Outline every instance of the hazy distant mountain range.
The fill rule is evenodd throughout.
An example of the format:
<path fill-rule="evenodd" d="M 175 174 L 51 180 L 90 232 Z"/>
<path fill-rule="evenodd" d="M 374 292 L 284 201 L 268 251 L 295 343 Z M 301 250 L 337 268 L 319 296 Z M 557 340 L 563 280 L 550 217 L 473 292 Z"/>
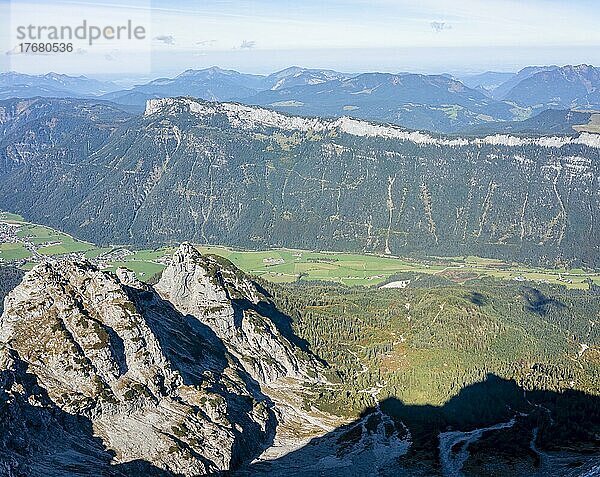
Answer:
<path fill-rule="evenodd" d="M 600 103 L 600 69 L 585 65 L 569 66 L 540 71 L 521 81 L 505 94 L 504 99 L 519 104 L 531 106 L 537 109 L 555 107 L 597 108 Z"/>
<path fill-rule="evenodd" d="M 504 72 L 486 71 L 488 72 L 456 77 L 469 88 L 478 89 L 489 93 L 516 76 L 516 73 L 510 72 Z"/>
<path fill-rule="evenodd" d="M 98 96 L 114 90 L 119 89 L 117 85 L 111 82 L 104 81 L 100 81 L 83 76 L 75 77 L 62 74 L 50 73 L 43 75 L 30 75 L 13 72 L 0 73 L 0 99 L 5 99 L 13 97 L 24 98 L 40 96 L 45 97 L 81 97 Z"/>
<path fill-rule="evenodd" d="M 55 97 L 95 98 L 142 110 L 147 100 L 167 97 L 188 96 L 211 101 L 235 101 L 267 107 L 292 114 L 331 117 L 349 116 L 363 119 L 393 123 L 407 127 L 448 133 L 464 131 L 494 122 L 519 121 L 532 117 L 547 109 L 600 109 L 600 72 L 598 68 L 586 65 L 557 67 L 559 66 L 528 66 L 517 73 L 491 72 L 455 78 L 448 75 L 427 75 L 407 73 L 372 73 L 352 74 L 326 70 L 291 67 L 269 75 L 254 75 L 214 67 L 198 70 L 190 69 L 173 78 L 161 78 L 123 90 L 113 83 L 51 73 L 40 76 L 24 75 L 12 72 L 0 74 L 0 98 Z"/>
<path fill-rule="evenodd" d="M 442 75 L 435 75 L 372 73 L 366 73 L 350 78 L 338 79 L 327 82 L 274 90 L 263 91 L 244 101 L 296 114 L 331 117 L 350 116 L 363 119 L 383 121 L 407 126 L 413 128 L 447 132 L 458 131 L 469 125 L 478 124 L 487 120 L 511 120 L 516 118 L 520 112 L 512 105 L 491 99 L 480 92 L 466 87 L 460 82 Z"/>

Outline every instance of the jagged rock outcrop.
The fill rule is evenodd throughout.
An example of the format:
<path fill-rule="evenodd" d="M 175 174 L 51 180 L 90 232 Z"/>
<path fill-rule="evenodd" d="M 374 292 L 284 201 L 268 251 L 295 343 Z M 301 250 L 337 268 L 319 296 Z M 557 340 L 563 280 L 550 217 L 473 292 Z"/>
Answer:
<path fill-rule="evenodd" d="M 286 376 L 301 379 L 312 379 L 317 378 L 320 365 L 309 355 L 293 344 L 281 332 L 273 321 L 262 314 L 261 301 L 264 306 L 268 300 L 257 288 L 252 281 L 225 259 L 219 257 L 201 255 L 191 244 L 183 243 L 177 251 L 156 285 L 156 289 L 161 296 L 172 303 L 182 313 L 193 316 L 212 329 L 233 354 L 237 356 L 246 370 L 260 383 L 268 385 L 279 378 Z"/>
<path fill-rule="evenodd" d="M 38 476 L 59 476 L 64 477 L 105 475 L 122 477 L 142 475 L 162 477 L 170 474 L 143 460 L 135 460 L 120 464 L 113 463 L 114 451 L 107 449 L 100 438 L 93 436 L 92 422 L 85 417 L 68 413 L 60 409 L 48 396 L 44 389 L 39 385 L 35 375 L 27 372 L 27 364 L 19 358 L 17 353 L 4 345 L 0 344 L 0 476 L 5 477 Z"/>
<path fill-rule="evenodd" d="M 235 467 L 260 453 L 273 437 L 276 422 L 271 402 L 214 333 L 199 321 L 180 313 L 150 287 L 139 282 L 123 269 L 115 275 L 97 269 L 88 263 L 52 262 L 39 265 L 26 275 L 21 283 L 7 296 L 0 324 L 0 475 L 136 475 L 166 472 L 181 475 L 201 475 Z"/>

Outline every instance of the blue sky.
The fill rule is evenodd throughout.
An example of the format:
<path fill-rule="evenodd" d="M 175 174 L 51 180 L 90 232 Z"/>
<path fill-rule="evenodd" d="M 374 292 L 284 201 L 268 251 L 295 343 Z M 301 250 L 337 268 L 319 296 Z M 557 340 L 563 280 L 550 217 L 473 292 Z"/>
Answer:
<path fill-rule="evenodd" d="M 70 21 L 76 23 L 84 18 L 107 24 L 130 19 L 147 26 L 149 34 L 146 42 L 137 44 L 100 44 L 90 48 L 78 47 L 78 55 L 60 56 L 5 55 L 3 67 L 34 72 L 53 69 L 74 73 L 121 73 L 129 69 L 139 76 L 171 75 L 190 67 L 198 68 L 216 65 L 250 72 L 265 73 L 294 64 L 312 67 L 327 67 L 349 71 L 365 71 L 476 72 L 490 69 L 515 70 L 530 64 L 600 63 L 600 2 L 589 0 L 558 1 L 554 0 L 460 0 L 448 1 L 434 0 L 408 1 L 403 0 L 255 1 L 208 0 L 204 1 L 169 0 L 165 1 L 137 0 L 128 1 L 56 0 L 43 2 L 32 0 L 0 0 L 2 18 L 13 18 L 2 30 L 0 42 L 15 51 L 14 27 L 26 21 L 51 24 Z"/>

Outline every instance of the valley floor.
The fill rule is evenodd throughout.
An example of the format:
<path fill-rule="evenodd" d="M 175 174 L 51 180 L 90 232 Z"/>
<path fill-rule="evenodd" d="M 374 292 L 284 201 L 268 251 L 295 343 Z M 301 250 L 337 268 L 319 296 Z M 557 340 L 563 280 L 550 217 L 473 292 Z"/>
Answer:
<path fill-rule="evenodd" d="M 576 289 L 588 289 L 590 282 L 600 286 L 600 270 L 544 268 L 472 256 L 462 257 L 433 257 L 413 258 L 378 255 L 284 249 L 256 251 L 235 249 L 223 246 L 197 245 L 202 253 L 214 254 L 226 258 L 242 270 L 273 283 L 288 283 L 300 281 L 324 281 L 350 286 L 381 286 L 392 282 L 391 287 L 404 286 L 399 282 L 414 279 L 419 275 L 429 276 L 457 283 L 463 283 L 485 277 L 521 282 L 557 284 Z M 0 211 L 0 263 L 15 265 L 23 269 L 31 269 L 33 265 L 50 257 L 73 258 L 85 258 L 94 262 L 101 268 L 113 271 L 121 265 L 133 270 L 139 279 L 147 281 L 162 271 L 175 248 L 163 247 L 151 250 L 136 250 L 127 246 L 99 247 L 48 227 L 27 222 L 20 216 Z"/>

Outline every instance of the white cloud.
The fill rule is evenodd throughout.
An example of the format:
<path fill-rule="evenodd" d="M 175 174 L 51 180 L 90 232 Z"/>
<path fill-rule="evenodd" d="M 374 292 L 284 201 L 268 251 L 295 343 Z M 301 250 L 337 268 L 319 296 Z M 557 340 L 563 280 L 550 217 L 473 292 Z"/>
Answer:
<path fill-rule="evenodd" d="M 243 49 L 251 49 L 255 47 L 256 43 L 256 41 L 251 41 L 245 40 L 241 43 L 240 48 Z"/>
<path fill-rule="evenodd" d="M 162 35 L 154 37 L 154 40 L 161 42 L 168 45 L 174 45 L 175 41 L 174 36 L 170 35 Z"/>
<path fill-rule="evenodd" d="M 452 29 L 452 25 L 449 24 L 445 22 L 433 21 L 429 24 L 433 30 L 438 33 L 443 31 Z"/>
<path fill-rule="evenodd" d="M 9 55 L 13 55 L 22 54 L 20 46 L 19 47 L 18 45 L 13 48 L 5 52 L 7 53 L 4 54 Z"/>
<path fill-rule="evenodd" d="M 198 41 L 197 40 L 196 45 L 203 46 L 212 46 L 216 44 L 218 40 L 212 39 L 209 40 L 204 40 Z"/>

